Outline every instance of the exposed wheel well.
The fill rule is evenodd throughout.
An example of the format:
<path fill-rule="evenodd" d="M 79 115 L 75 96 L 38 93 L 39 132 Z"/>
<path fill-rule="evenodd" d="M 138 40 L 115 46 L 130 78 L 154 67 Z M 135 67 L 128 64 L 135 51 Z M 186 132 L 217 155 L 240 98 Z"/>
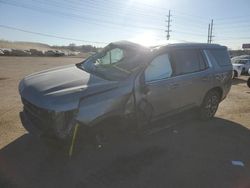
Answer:
<path fill-rule="evenodd" d="M 90 126 L 80 123 L 81 125 L 79 129 L 79 134 L 80 140 L 82 140 L 89 139 L 93 141 L 93 137 L 92 137 L 95 133 L 96 131 L 105 130 L 108 132 L 113 130 L 114 129 L 115 131 L 115 128 L 119 128 L 119 125 L 121 121 L 122 120 L 120 116 L 111 116 L 113 117 L 108 117 L 97 122 L 96 122 Z"/>
<path fill-rule="evenodd" d="M 114 128 L 118 126 L 119 126 L 122 121 L 122 117 L 118 116 L 109 116 L 111 117 L 107 117 L 103 119 L 99 120 L 92 125 L 91 127 L 92 129 L 95 128 L 93 129 L 104 127 Z"/>
<path fill-rule="evenodd" d="M 235 69 L 234 72 L 234 77 L 238 77 L 238 73 Z"/>

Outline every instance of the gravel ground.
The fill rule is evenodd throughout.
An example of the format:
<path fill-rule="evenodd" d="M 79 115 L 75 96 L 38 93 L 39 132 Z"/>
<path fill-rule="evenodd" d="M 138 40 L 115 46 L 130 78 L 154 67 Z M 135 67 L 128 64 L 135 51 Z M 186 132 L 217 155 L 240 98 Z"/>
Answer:
<path fill-rule="evenodd" d="M 98 150 L 85 150 L 80 152 L 70 160 L 65 159 L 60 153 L 50 152 L 37 140 L 31 136 L 22 128 L 18 114 L 21 109 L 21 104 L 17 89 L 19 80 L 26 75 L 36 71 L 62 65 L 80 62 L 79 58 L 11 57 L 0 57 L 0 95 L 1 99 L 0 112 L 0 187 L 15 187 L 19 188 L 38 187 L 85 187 L 172 187 L 188 187 L 192 188 L 197 187 L 226 187 L 238 187 L 243 188 L 250 187 L 250 100 L 250 89 L 246 84 L 247 77 L 234 80 L 232 88 L 227 98 L 221 103 L 215 118 L 211 121 L 203 122 L 193 118 L 195 112 L 187 112 L 170 121 L 164 120 L 154 125 L 144 136 L 138 137 L 124 138 L 109 146 Z M 232 165 L 233 160 L 242 162 L 243 166 Z"/>

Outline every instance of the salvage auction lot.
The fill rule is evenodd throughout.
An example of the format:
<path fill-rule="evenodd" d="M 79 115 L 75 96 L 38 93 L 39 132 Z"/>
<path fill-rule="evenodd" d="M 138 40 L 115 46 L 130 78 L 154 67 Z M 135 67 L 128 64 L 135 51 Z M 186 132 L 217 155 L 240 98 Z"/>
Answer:
<path fill-rule="evenodd" d="M 193 111 L 172 121 L 164 120 L 160 122 L 139 138 L 134 137 L 127 139 L 120 140 L 108 147 L 97 150 L 82 151 L 71 159 L 67 161 L 58 154 L 48 152 L 46 148 L 37 140 L 31 136 L 22 128 L 19 118 L 19 113 L 22 107 L 17 88 L 21 78 L 33 72 L 57 66 L 81 62 L 79 58 L 60 57 L 56 58 L 40 57 L 0 57 L 0 96 L 1 100 L 0 107 L 0 187 L 86 187 L 193 187 L 250 187 L 250 89 L 246 84 L 247 76 L 234 80 L 232 88 L 227 98 L 221 103 L 215 119 L 207 122 L 202 122 L 192 117 Z M 242 162 L 243 166 L 233 165 L 232 161 Z"/>

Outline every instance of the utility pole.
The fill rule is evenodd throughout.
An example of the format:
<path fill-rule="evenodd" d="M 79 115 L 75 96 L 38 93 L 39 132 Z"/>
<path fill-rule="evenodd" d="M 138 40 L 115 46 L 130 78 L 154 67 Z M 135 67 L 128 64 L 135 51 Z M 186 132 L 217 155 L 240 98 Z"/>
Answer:
<path fill-rule="evenodd" d="M 214 37 L 213 34 L 213 18 L 211 22 L 210 36 L 210 45 L 212 42 L 212 38 Z"/>
<path fill-rule="evenodd" d="M 213 33 L 213 18 L 211 21 L 211 24 L 208 25 L 208 36 L 207 43 L 210 43 L 211 45 L 212 41 L 213 36 L 214 38 Z"/>
<path fill-rule="evenodd" d="M 167 30 L 166 31 L 167 35 L 166 36 L 168 41 L 170 38 L 170 32 L 171 32 L 170 28 L 171 24 L 170 26 L 171 18 L 171 12 L 169 9 L 169 12 L 167 16 L 167 22 L 166 20 L 167 24 Z"/>
<path fill-rule="evenodd" d="M 208 29 L 208 34 L 207 43 L 211 42 L 210 41 L 210 24 L 209 22 Z"/>

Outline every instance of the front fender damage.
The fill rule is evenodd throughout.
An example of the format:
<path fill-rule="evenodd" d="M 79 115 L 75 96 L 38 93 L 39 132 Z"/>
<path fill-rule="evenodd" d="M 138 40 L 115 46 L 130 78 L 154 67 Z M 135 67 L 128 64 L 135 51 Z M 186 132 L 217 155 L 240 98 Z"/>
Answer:
<path fill-rule="evenodd" d="M 131 110 L 126 111 L 126 107 L 129 109 L 128 107 L 132 108 L 133 103 L 126 106 L 126 105 L 129 100 L 131 93 L 122 95 L 124 94 L 117 95 L 117 93 L 112 91 L 108 91 L 108 92 L 103 93 L 94 97 L 90 97 L 83 99 L 79 102 L 78 113 L 76 117 L 76 121 L 87 126 L 91 127 L 94 125 L 99 123 L 105 119 L 111 117 L 115 117 L 119 116 L 121 117 L 125 117 L 125 113 L 129 113 Z"/>

